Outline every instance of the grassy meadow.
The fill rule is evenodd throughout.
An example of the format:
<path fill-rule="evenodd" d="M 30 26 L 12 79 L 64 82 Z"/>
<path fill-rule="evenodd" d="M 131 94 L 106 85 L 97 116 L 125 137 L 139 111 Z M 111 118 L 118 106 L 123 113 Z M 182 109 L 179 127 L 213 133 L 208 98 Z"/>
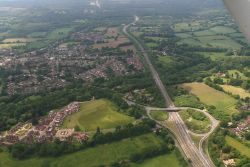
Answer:
<path fill-rule="evenodd" d="M 150 113 L 153 118 L 158 121 L 163 121 L 168 119 L 168 113 L 165 111 L 151 111 L 151 113 Z"/>
<path fill-rule="evenodd" d="M 192 95 L 182 95 L 175 97 L 174 100 L 175 105 L 181 107 L 185 107 L 200 108 L 204 107 L 204 106 L 199 100 L 196 96 Z"/>
<path fill-rule="evenodd" d="M 3 44 L 0 44 L 0 49 L 7 49 L 18 46 L 23 46 L 27 44 L 25 43 L 7 43 Z"/>
<path fill-rule="evenodd" d="M 194 83 L 190 83 L 182 84 L 181 87 L 187 90 L 192 94 L 193 94 L 199 98 L 201 102 L 202 102 L 207 105 L 210 105 L 215 106 L 218 111 L 222 111 L 230 115 L 236 112 L 235 106 L 237 102 L 234 98 L 224 93 L 214 89 L 210 87 L 203 83 L 199 83 L 195 82 Z"/>
<path fill-rule="evenodd" d="M 209 118 L 208 118 L 202 113 L 197 111 L 191 110 L 182 110 L 180 113 L 180 115 L 189 129 L 194 132 L 197 133 L 205 133 L 209 131 L 211 126 L 211 122 L 210 122 Z"/>
<path fill-rule="evenodd" d="M 1 42 L 6 43 L 23 43 L 32 42 L 36 40 L 37 39 L 31 38 L 7 38 L 5 39 Z"/>
<path fill-rule="evenodd" d="M 241 154 L 246 156 L 250 158 L 250 148 L 241 143 L 235 139 L 229 136 L 226 136 L 225 141 L 226 139 L 227 144 L 232 147 L 239 151 Z"/>
<path fill-rule="evenodd" d="M 250 97 L 250 93 L 248 92 L 242 88 L 234 86 L 228 85 L 220 85 L 224 90 L 226 92 L 232 93 L 234 95 L 238 95 L 242 98 Z"/>
<path fill-rule="evenodd" d="M 74 29 L 72 28 L 59 28 L 57 29 L 56 29 L 49 33 L 47 37 L 49 40 L 56 40 L 61 39 L 67 37 L 69 33 Z"/>
<path fill-rule="evenodd" d="M 63 127 L 68 128 L 74 128 L 77 124 L 82 130 L 91 131 L 95 131 L 98 126 L 102 129 L 107 129 L 114 128 L 119 125 L 125 125 L 134 121 L 134 118 L 128 116 L 118 112 L 116 106 L 109 101 L 108 100 L 100 99 L 102 100 L 97 100 L 85 102 L 82 103 L 80 107 L 80 111 L 66 118 L 64 122 Z"/>
<path fill-rule="evenodd" d="M 171 56 L 160 56 L 158 59 L 158 61 L 162 62 L 163 64 L 167 66 L 171 66 L 172 64 L 173 62 L 174 64 L 174 60 L 172 60 Z"/>
<path fill-rule="evenodd" d="M 164 142 L 153 134 L 147 134 L 133 138 L 125 139 L 121 141 L 109 144 L 101 145 L 71 154 L 65 155 L 55 158 L 33 158 L 21 161 L 12 159 L 8 153 L 4 152 L 0 152 L 0 167 L 35 167 L 33 166 L 40 167 L 67 167 L 71 166 L 78 167 L 92 167 L 102 165 L 107 165 L 114 162 L 124 159 L 128 159 L 132 154 L 139 153 L 148 148 L 155 147 L 160 147 Z M 174 155 L 166 155 L 169 159 L 176 161 Z"/>
<path fill-rule="evenodd" d="M 240 79 L 245 80 L 249 80 L 249 78 L 247 77 L 241 72 L 237 70 L 229 70 L 228 72 L 230 77 L 237 79 L 237 75 L 238 77 L 239 75 Z"/>
<path fill-rule="evenodd" d="M 220 48 L 233 49 L 239 49 L 243 46 L 237 41 L 243 41 L 244 43 L 244 37 L 233 28 L 234 27 L 228 26 L 222 26 L 217 23 L 219 22 L 214 22 L 206 23 L 202 21 L 192 21 L 190 22 L 186 22 L 178 23 L 176 24 L 172 27 L 175 32 L 175 36 L 179 37 L 179 41 L 178 44 L 187 44 L 191 46 Z"/>
<path fill-rule="evenodd" d="M 223 59 L 230 57 L 231 56 L 226 56 L 224 52 L 196 52 L 199 54 L 203 56 L 208 57 L 212 60 L 215 61 Z"/>
<path fill-rule="evenodd" d="M 165 166 L 174 167 L 181 167 L 181 166 L 179 162 L 175 153 L 173 152 L 174 153 L 159 156 L 151 159 L 149 159 L 139 164 L 132 164 L 131 167 L 167 167 Z"/>
<path fill-rule="evenodd" d="M 150 48 L 153 48 L 158 46 L 158 44 L 153 42 L 149 42 L 151 43 L 146 43 L 146 46 Z"/>
<path fill-rule="evenodd" d="M 178 44 L 187 44 L 193 46 L 211 47 L 219 48 L 236 49 L 240 49 L 242 46 L 238 43 L 230 38 L 225 36 L 216 35 L 212 35 L 210 36 L 195 36 L 187 38 L 184 38 L 179 41 Z"/>

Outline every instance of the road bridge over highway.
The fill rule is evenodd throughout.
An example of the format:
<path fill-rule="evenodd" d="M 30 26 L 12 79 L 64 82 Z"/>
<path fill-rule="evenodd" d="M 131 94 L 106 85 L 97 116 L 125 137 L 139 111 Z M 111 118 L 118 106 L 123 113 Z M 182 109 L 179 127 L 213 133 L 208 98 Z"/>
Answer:
<path fill-rule="evenodd" d="M 178 113 L 179 112 L 169 112 L 169 120 L 172 121 L 173 126 L 174 126 L 172 130 L 174 134 L 175 135 L 181 149 L 186 156 L 191 162 L 192 166 L 197 167 L 214 167 L 213 163 L 209 157 L 204 153 L 202 149 L 201 150 L 196 147 L 190 136 L 188 132 L 188 130 L 185 124 Z M 134 41 L 139 48 L 142 53 L 147 64 L 148 65 L 151 72 L 153 78 L 163 97 L 165 101 L 166 107 L 166 109 L 170 109 L 170 111 L 172 111 L 171 109 L 175 108 L 175 106 L 167 92 L 165 87 L 162 81 L 161 80 L 159 75 L 152 64 L 149 58 L 148 52 L 146 52 L 146 51 L 142 45 L 133 35 L 129 34 L 127 30 L 131 26 L 136 24 L 139 19 L 137 16 L 134 22 L 124 26 L 123 29 L 124 34 Z"/>

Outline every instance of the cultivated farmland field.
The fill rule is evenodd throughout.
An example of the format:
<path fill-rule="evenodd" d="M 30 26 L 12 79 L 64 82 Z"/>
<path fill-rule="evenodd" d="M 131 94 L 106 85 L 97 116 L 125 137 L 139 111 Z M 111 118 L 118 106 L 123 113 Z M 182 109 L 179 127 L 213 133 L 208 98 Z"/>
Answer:
<path fill-rule="evenodd" d="M 217 36 L 202 36 L 197 38 L 204 46 L 206 45 L 216 47 L 223 48 L 227 48 L 240 49 L 241 47 L 242 46 L 233 40 L 227 37 L 223 36 L 215 35 Z"/>
<path fill-rule="evenodd" d="M 101 49 L 106 47 L 111 48 L 115 48 L 122 44 L 129 42 L 129 39 L 123 36 L 120 36 L 116 39 L 109 39 L 104 43 L 98 43 L 93 45 L 93 48 L 96 49 Z"/>
<path fill-rule="evenodd" d="M 238 95 L 242 98 L 250 97 L 250 93 L 245 90 L 242 88 L 229 85 L 220 85 L 224 90 L 225 91 L 233 94 L 234 95 Z"/>
<path fill-rule="evenodd" d="M 207 36 L 214 35 L 214 32 L 210 30 L 201 30 L 203 31 L 198 31 L 194 32 L 194 35 L 197 36 Z"/>
<path fill-rule="evenodd" d="M 178 43 L 179 44 L 187 44 L 193 46 L 203 46 L 203 45 L 200 41 L 195 38 L 183 38 L 185 39 L 181 39 Z"/>
<path fill-rule="evenodd" d="M 68 36 L 69 34 L 73 29 L 74 28 L 60 28 L 56 29 L 53 31 L 49 33 L 47 38 L 50 40 L 56 40 L 64 38 Z"/>
<path fill-rule="evenodd" d="M 212 60 L 215 61 L 231 57 L 232 56 L 225 56 L 225 53 L 221 52 L 197 52 L 197 53 L 202 55 L 206 57 L 208 57 Z"/>
<path fill-rule="evenodd" d="M 210 29 L 210 30 L 216 33 L 217 34 L 228 34 L 235 33 L 235 30 L 232 28 L 227 27 L 223 26 L 217 26 Z"/>
<path fill-rule="evenodd" d="M 229 136 L 226 136 L 225 141 L 226 139 L 227 144 L 239 151 L 241 154 L 246 156 L 250 158 L 250 148 L 244 145 L 235 139 Z"/>
<path fill-rule="evenodd" d="M 33 38 L 8 38 L 6 39 L 5 39 L 1 42 L 6 43 L 17 43 L 18 42 L 19 43 L 23 43 L 32 42 L 36 40 Z"/>
<path fill-rule="evenodd" d="M 193 21 L 194 22 L 184 23 L 178 23 L 173 26 L 174 31 L 176 32 L 189 31 L 193 30 L 197 30 L 201 28 L 201 26 L 199 22 Z"/>
<path fill-rule="evenodd" d="M 178 44 L 187 44 L 193 46 L 213 47 L 220 48 L 236 49 L 240 49 L 241 47 L 241 45 L 233 40 L 227 37 L 218 35 L 209 36 L 205 36 L 201 35 L 203 36 L 198 36 L 194 37 L 184 38 L 179 41 Z"/>
<path fill-rule="evenodd" d="M 176 36 L 182 38 L 191 38 L 192 36 L 188 33 L 176 33 Z"/>
<path fill-rule="evenodd" d="M 82 130 L 91 131 L 95 131 L 98 126 L 102 129 L 109 129 L 114 128 L 119 125 L 125 125 L 129 123 L 131 123 L 135 120 L 133 118 L 118 112 L 116 107 L 111 102 L 107 100 L 101 99 L 102 100 L 97 100 L 85 102 L 81 104 L 80 111 L 66 118 L 64 122 L 63 127 L 68 128 L 74 128 L 77 124 Z"/>
<path fill-rule="evenodd" d="M 27 44 L 25 43 L 11 43 L 9 44 L 0 44 L 0 49 L 4 49 L 13 47 L 18 46 L 23 46 Z"/>
<path fill-rule="evenodd" d="M 190 83 L 182 84 L 181 87 L 187 90 L 192 94 L 196 95 L 200 100 L 202 102 L 208 105 L 210 105 L 215 106 L 217 110 L 222 111 L 230 115 L 236 112 L 235 106 L 237 102 L 234 98 L 222 92 L 216 90 L 210 87 L 203 83 L 199 83 L 195 82 L 194 83 Z"/>
<path fill-rule="evenodd" d="M 148 37 L 145 39 L 150 39 L 155 41 L 155 42 L 163 40 L 166 40 L 168 38 L 158 37 Z"/>
<path fill-rule="evenodd" d="M 147 134 L 137 137 L 133 138 L 125 139 L 121 141 L 109 144 L 101 145 L 81 151 L 74 153 L 58 157 L 59 158 L 34 158 L 21 161 L 12 159 L 8 153 L 4 152 L 0 153 L 0 167 L 35 167 L 33 166 L 40 167 L 71 167 L 69 166 L 76 167 L 90 167 L 110 164 L 110 163 L 129 158 L 133 153 L 139 153 L 148 148 L 160 147 L 164 142 L 153 134 Z M 170 154 L 169 158 L 175 160 Z M 175 163 L 177 162 L 172 162 Z"/>
<path fill-rule="evenodd" d="M 157 43 L 151 42 L 150 43 L 146 43 L 146 46 L 150 48 L 157 47 L 159 45 Z"/>

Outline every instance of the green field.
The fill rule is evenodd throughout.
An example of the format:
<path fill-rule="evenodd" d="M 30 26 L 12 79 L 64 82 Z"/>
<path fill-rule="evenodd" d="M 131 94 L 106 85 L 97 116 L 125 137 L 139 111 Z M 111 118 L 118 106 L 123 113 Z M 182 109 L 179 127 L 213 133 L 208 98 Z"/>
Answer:
<path fill-rule="evenodd" d="M 208 57 L 212 60 L 215 61 L 231 57 L 232 56 L 225 56 L 225 53 L 223 52 L 195 52 L 206 57 Z"/>
<path fill-rule="evenodd" d="M 159 45 L 157 43 L 151 42 L 150 43 L 146 43 L 146 46 L 150 48 L 157 47 Z"/>
<path fill-rule="evenodd" d="M 217 26 L 210 28 L 208 27 L 214 26 L 210 23 L 208 23 L 212 25 L 205 25 L 205 26 L 199 22 L 195 21 L 194 22 L 186 23 L 181 23 L 175 24 L 174 28 L 176 36 L 181 38 L 178 44 L 187 44 L 192 46 L 211 47 L 222 48 L 235 49 L 239 49 L 243 46 L 234 39 L 236 38 L 238 34 L 235 34 L 236 30 L 230 27 L 222 26 Z M 236 37 L 228 37 L 223 34 L 235 35 Z M 241 36 L 239 38 L 245 39 Z"/>
<path fill-rule="evenodd" d="M 226 136 L 225 141 L 226 139 L 227 144 L 239 151 L 241 154 L 246 156 L 250 158 L 250 148 L 244 145 L 235 139 L 229 136 Z"/>
<path fill-rule="evenodd" d="M 244 75 L 244 74 L 237 70 L 229 70 L 228 72 L 230 77 L 235 78 L 236 80 L 237 76 L 237 73 L 240 78 L 241 79 L 245 80 L 249 80 L 249 78 Z"/>
<path fill-rule="evenodd" d="M 99 145 L 99 146 L 74 153 L 66 155 L 56 158 L 34 158 L 21 161 L 10 158 L 9 154 L 5 152 L 0 153 L 0 167 L 46 167 L 89 167 L 98 166 L 103 164 L 106 165 L 120 160 L 129 158 L 132 154 L 139 153 L 147 148 L 158 147 L 165 143 L 161 139 L 157 137 L 153 134 L 147 134 L 138 137 L 126 139 L 121 141 L 103 145 Z"/>
<path fill-rule="evenodd" d="M 85 102 L 81 104 L 80 111 L 80 112 L 74 114 L 66 118 L 64 122 L 63 127 L 68 128 L 74 128 L 77 124 L 82 130 L 91 131 L 95 131 L 98 126 L 102 129 L 107 129 L 114 128 L 119 125 L 125 125 L 129 123 L 131 123 L 135 120 L 133 118 L 123 114 L 122 114 L 116 111 L 119 109 L 116 108 L 114 104 L 107 100 L 101 99 L 102 100 L 97 100 Z"/>
<path fill-rule="evenodd" d="M 177 33 L 175 34 L 177 37 L 184 38 L 191 38 L 193 36 L 189 34 L 191 33 Z"/>
<path fill-rule="evenodd" d="M 240 44 L 233 40 L 228 37 L 215 35 L 216 36 L 201 36 L 195 37 L 183 38 L 177 43 L 180 44 L 187 44 L 193 46 L 211 47 L 221 48 L 236 49 L 240 49 L 242 46 Z"/>
<path fill-rule="evenodd" d="M 203 46 L 203 45 L 198 39 L 194 38 L 183 38 L 185 39 L 181 39 L 178 43 L 179 44 L 187 44 L 193 46 Z"/>
<path fill-rule="evenodd" d="M 59 28 L 49 33 L 47 37 L 49 40 L 56 40 L 64 38 L 68 36 L 69 34 L 73 29 L 74 28 Z"/>
<path fill-rule="evenodd" d="M 165 111 L 158 111 L 154 110 L 156 111 L 151 111 L 151 113 L 150 113 L 153 118 L 158 121 L 163 121 L 168 119 L 168 113 Z"/>
<path fill-rule="evenodd" d="M 237 87 L 229 85 L 220 85 L 224 90 L 226 92 L 232 93 L 234 95 L 238 95 L 242 98 L 250 97 L 250 93 L 248 92 L 242 88 L 241 87 Z"/>
<path fill-rule="evenodd" d="M 175 105 L 181 107 L 187 107 L 198 108 L 202 108 L 203 106 L 197 97 L 192 95 L 181 95 L 176 97 L 175 96 L 174 101 Z"/>
<path fill-rule="evenodd" d="M 243 34 L 241 33 L 233 33 L 229 35 L 232 37 L 241 38 L 245 38 Z"/>
<path fill-rule="evenodd" d="M 174 60 L 172 60 L 171 56 L 160 56 L 158 59 L 158 61 L 162 63 L 167 66 L 172 66 L 174 62 Z"/>
<path fill-rule="evenodd" d="M 222 26 L 217 26 L 210 29 L 210 30 L 216 33 L 217 34 L 226 34 L 235 33 L 236 32 L 233 28 Z"/>
<path fill-rule="evenodd" d="M 199 22 L 194 21 L 192 22 L 184 23 L 186 22 L 181 23 L 178 23 L 173 26 L 174 31 L 177 32 L 186 31 L 197 30 L 201 28 L 201 26 Z"/>
<path fill-rule="evenodd" d="M 169 167 L 167 166 L 172 167 L 181 167 L 181 166 L 177 158 L 175 153 L 173 152 L 174 153 L 159 156 L 145 161 L 140 164 L 132 164 L 131 167 Z"/>
<path fill-rule="evenodd" d="M 197 36 L 206 36 L 215 35 L 215 33 L 213 31 L 209 30 L 201 30 L 203 31 L 198 31 L 194 32 L 194 35 Z"/>
<path fill-rule="evenodd" d="M 4 43 L 26 43 L 35 41 L 37 39 L 31 38 L 7 38 L 2 41 Z"/>
<path fill-rule="evenodd" d="M 194 132 L 197 133 L 206 133 L 210 130 L 211 126 L 211 122 L 210 122 L 209 118 L 208 118 L 202 113 L 197 111 L 191 110 L 184 110 L 180 112 L 179 111 L 180 115 L 189 129 Z"/>
<path fill-rule="evenodd" d="M 13 47 L 22 46 L 26 45 L 26 43 L 11 43 L 7 44 L 0 44 L 0 49 L 6 49 L 7 48 L 8 49 Z"/>
<path fill-rule="evenodd" d="M 241 47 L 241 45 L 228 37 L 217 35 L 213 36 L 201 36 L 196 38 L 205 46 L 209 46 L 223 48 L 227 48 L 240 49 Z"/>
<path fill-rule="evenodd" d="M 48 33 L 44 32 L 32 32 L 34 33 L 30 33 L 28 36 L 31 38 L 42 38 L 46 37 L 46 34 Z"/>
<path fill-rule="evenodd" d="M 230 115 L 238 111 L 235 108 L 237 101 L 232 97 L 222 92 L 216 90 L 210 87 L 203 83 L 197 83 L 195 82 L 193 83 L 182 84 L 181 87 L 187 90 L 192 94 L 196 95 L 200 100 L 202 102 L 205 104 L 215 106 L 218 111 L 222 111 Z"/>
<path fill-rule="evenodd" d="M 166 38 L 160 37 L 146 37 L 147 39 L 151 39 L 157 42 L 158 41 L 162 40 L 166 40 Z"/>

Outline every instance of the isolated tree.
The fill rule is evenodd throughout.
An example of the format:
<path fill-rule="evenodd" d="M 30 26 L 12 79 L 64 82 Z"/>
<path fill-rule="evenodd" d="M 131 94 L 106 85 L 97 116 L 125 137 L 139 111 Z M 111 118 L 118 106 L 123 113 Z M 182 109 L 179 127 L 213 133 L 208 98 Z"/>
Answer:
<path fill-rule="evenodd" d="M 77 132 L 81 131 L 81 129 L 77 124 L 74 128 L 75 131 Z"/>
<path fill-rule="evenodd" d="M 99 125 L 96 130 L 96 134 L 100 134 L 101 132 Z"/>

